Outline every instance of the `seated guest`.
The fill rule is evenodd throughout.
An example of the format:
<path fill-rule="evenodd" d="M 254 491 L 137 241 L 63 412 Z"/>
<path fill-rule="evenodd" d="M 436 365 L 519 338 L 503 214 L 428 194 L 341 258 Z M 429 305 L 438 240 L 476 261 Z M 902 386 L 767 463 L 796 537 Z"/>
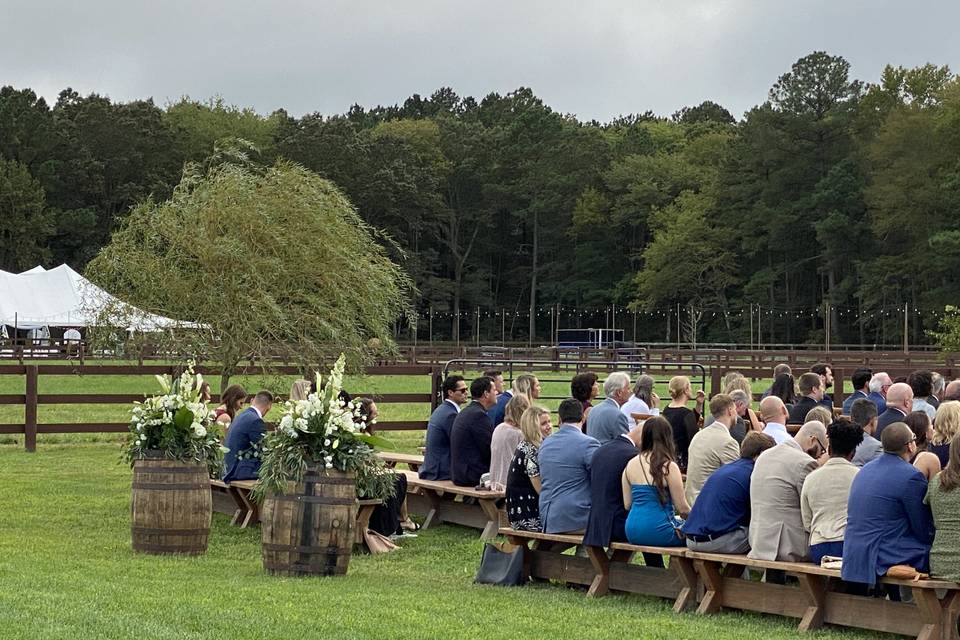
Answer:
<path fill-rule="evenodd" d="M 686 470 L 688 450 L 690 441 L 699 428 L 699 422 L 703 412 L 704 396 L 702 391 L 697 391 L 695 409 L 691 410 L 686 405 L 694 396 L 688 376 L 674 376 L 669 380 L 668 387 L 672 402 L 660 413 L 670 424 L 673 432 L 676 460 L 682 471 Z"/>
<path fill-rule="evenodd" d="M 885 372 L 878 372 L 872 376 L 868 385 L 869 392 L 867 397 L 878 407 L 878 415 L 882 415 L 886 410 L 886 395 L 889 388 L 893 383 L 889 375 Z"/>
<path fill-rule="evenodd" d="M 950 457 L 947 465 L 929 484 L 924 502 L 930 506 L 936 531 L 930 554 L 930 565 L 931 573 L 938 578 L 960 582 L 960 491 L 955 491 L 960 483 L 960 439 L 954 439 L 950 445 Z"/>
<path fill-rule="evenodd" d="M 638 377 L 633 389 L 633 393 L 627 402 L 621 406 L 621 411 L 627 418 L 631 428 L 637 424 L 631 414 L 659 415 L 659 398 L 653 389 L 655 382 L 651 376 L 645 374 Z"/>
<path fill-rule="evenodd" d="M 933 426 L 933 432 L 928 450 L 936 455 L 941 460 L 941 465 L 944 469 L 949 460 L 949 448 L 950 444 L 960 431 L 960 402 L 953 400 L 949 400 L 942 403 L 937 410 L 936 417 Z"/>
<path fill-rule="evenodd" d="M 544 438 L 544 424 L 549 430 L 550 424 L 550 412 L 542 407 L 532 406 L 524 411 L 519 422 L 522 440 L 517 446 L 508 473 L 505 490 L 506 498 L 506 509 L 511 528 L 526 531 L 542 531 L 539 511 L 539 499 L 541 484 L 538 450 Z"/>
<path fill-rule="evenodd" d="M 369 528 L 385 536 L 401 536 L 406 535 L 406 531 L 416 531 L 421 527 L 409 517 L 406 500 L 408 484 L 406 474 L 391 472 L 394 478 L 395 492 L 393 496 L 374 508 L 369 523 Z M 361 427 L 372 424 L 379 416 L 378 406 L 371 398 L 363 397 L 356 401 L 359 406 L 359 415 L 354 419 Z"/>
<path fill-rule="evenodd" d="M 526 396 L 531 402 L 540 398 L 541 385 L 537 377 L 532 374 L 525 373 L 520 375 L 514 380 L 511 391 L 512 395 L 516 396 L 521 394 Z"/>
<path fill-rule="evenodd" d="M 924 411 L 932 422 L 935 418 L 936 412 L 936 407 L 929 403 L 928 398 L 932 393 L 932 372 L 928 371 L 915 371 L 908 376 L 907 383 L 912 389 L 914 397 L 912 407 L 912 411 Z"/>
<path fill-rule="evenodd" d="M 628 374 L 620 372 L 612 372 L 604 382 L 604 388 L 605 400 L 592 409 L 586 424 L 586 434 L 595 438 L 602 444 L 619 436 L 627 433 L 630 429 L 630 422 L 621 411 L 621 407 L 629 398 L 631 394 L 630 378 Z"/>
<path fill-rule="evenodd" d="M 626 539 L 633 544 L 655 546 L 684 546 L 684 541 L 679 534 L 681 522 L 677 517 L 677 512 L 684 517 L 691 511 L 683 492 L 683 483 L 674 450 L 673 431 L 669 423 L 661 415 L 646 421 L 641 429 L 640 453 L 628 462 L 622 474 L 622 496 L 625 509 L 628 513 L 625 525 Z"/>
<path fill-rule="evenodd" d="M 773 370 L 773 384 L 761 393 L 761 400 L 771 395 L 777 395 L 774 390 L 776 386 L 776 382 L 779 377 L 783 375 L 790 375 L 792 380 L 792 369 L 787 363 L 778 363 Z M 785 404 L 788 401 L 784 400 Z"/>
<path fill-rule="evenodd" d="M 801 374 L 798 384 L 801 397 L 796 402 L 790 411 L 788 419 L 788 424 L 803 424 L 809 411 L 820 404 L 823 397 L 823 384 L 822 379 L 818 374 L 811 372 Z"/>
<path fill-rule="evenodd" d="M 685 492 L 686 501 L 693 506 L 701 489 L 711 474 L 723 465 L 739 458 L 740 448 L 735 439 L 731 436 L 730 431 L 737 419 L 736 405 L 730 395 L 718 394 L 710 400 L 710 411 L 715 421 L 696 433 L 690 443 Z"/>
<path fill-rule="evenodd" d="M 818 405 L 809 411 L 805 416 L 804 423 L 814 421 L 820 422 L 826 426 L 833 422 L 833 414 L 831 410 L 822 405 Z"/>
<path fill-rule="evenodd" d="M 598 376 L 594 373 L 589 371 L 575 375 L 571 382 L 571 396 L 581 402 L 584 414 L 584 421 L 587 421 L 587 416 L 592 406 L 592 400 L 599 396 Z"/>
<path fill-rule="evenodd" d="M 941 471 L 942 465 L 937 455 L 929 451 L 929 443 L 934 434 L 934 431 L 929 418 L 924 411 L 911 411 L 903 421 L 914 435 L 916 447 L 913 457 L 910 462 L 922 473 L 928 482 Z"/>
<path fill-rule="evenodd" d="M 750 549 L 748 531 L 750 519 L 750 480 L 756 458 L 764 451 L 775 446 L 775 441 L 769 436 L 759 432 L 749 432 L 741 445 L 738 459 L 719 468 L 707 479 L 682 529 L 688 549 L 710 553 L 746 554 Z"/>
<path fill-rule="evenodd" d="M 426 432 L 424 461 L 419 470 L 419 477 L 426 480 L 447 480 L 451 479 L 450 464 L 450 443 L 453 424 L 460 411 L 460 407 L 467 399 L 468 386 L 461 375 L 450 375 L 442 383 L 441 392 L 445 400 L 431 413 Z"/>
<path fill-rule="evenodd" d="M 851 413 L 853 402 L 859 399 L 867 399 L 869 392 L 869 383 L 872 376 L 872 370 L 865 368 L 857 368 L 853 374 L 851 380 L 854 390 L 850 395 L 845 398 L 842 407 L 842 414 L 848 417 Z"/>
<path fill-rule="evenodd" d="M 832 397 L 828 394 L 828 390 L 832 387 L 834 380 L 832 366 L 826 363 L 819 363 L 814 365 L 810 368 L 810 372 L 817 374 L 821 379 L 821 387 L 823 394 L 819 404 L 832 411 L 833 403 Z"/>
<path fill-rule="evenodd" d="M 597 440 L 582 433 L 583 406 L 580 400 L 569 398 L 562 401 L 558 409 L 560 425 L 557 431 L 543 441 L 539 451 L 539 458 L 542 487 L 539 498 L 540 519 L 545 533 L 581 533 L 585 530 L 589 516 L 591 491 L 590 486 L 591 460 L 600 445 Z"/>
<path fill-rule="evenodd" d="M 879 457 L 883 452 L 881 442 L 874 437 L 878 415 L 876 405 L 868 399 L 861 398 L 854 402 L 851 408 L 850 418 L 852 422 L 861 428 L 864 434 L 863 440 L 856 450 L 852 463 L 858 467 L 862 467 L 867 463 Z"/>
<path fill-rule="evenodd" d="M 938 408 L 943 399 L 945 390 L 946 381 L 942 374 L 935 371 L 931 373 L 932 389 L 930 396 L 928 396 L 927 400 L 935 409 Z"/>
<path fill-rule="evenodd" d="M 513 396 L 512 392 L 504 388 L 504 381 L 502 371 L 495 369 L 486 369 L 482 375 L 489 377 L 494 380 L 498 395 L 497 403 L 489 412 L 492 424 L 497 426 L 504 422 L 506 404 Z"/>
<path fill-rule="evenodd" d="M 776 443 L 780 444 L 792 439 L 785 426 L 788 418 L 788 412 L 784 403 L 778 396 L 769 396 L 761 401 L 759 409 L 765 425 L 762 432 L 767 435 L 773 438 Z"/>
<path fill-rule="evenodd" d="M 221 396 L 221 404 L 215 410 L 216 421 L 226 427 L 233 421 L 247 399 L 247 394 L 244 388 L 238 384 L 234 384 L 229 386 Z"/>
<path fill-rule="evenodd" d="M 751 408 L 752 400 L 752 386 L 749 380 L 741 376 L 727 384 L 722 393 L 730 396 L 735 401 L 738 416 L 734 425 L 730 430 L 731 435 L 739 444 L 748 431 L 761 431 L 763 426 L 756 414 Z M 713 421 L 712 417 L 703 421 L 706 426 Z"/>
<path fill-rule="evenodd" d="M 960 379 L 956 379 L 951 381 L 946 385 L 942 401 L 960 401 Z"/>
<path fill-rule="evenodd" d="M 226 472 L 223 478 L 224 482 L 258 478 L 261 462 L 258 452 L 259 444 L 266 431 L 266 425 L 263 419 L 273 406 L 273 396 L 269 391 L 261 390 L 254 397 L 250 407 L 238 415 L 231 425 L 224 445 L 228 450 L 224 456 L 224 466 Z"/>
<path fill-rule="evenodd" d="M 803 425 L 795 437 L 763 452 L 756 461 L 750 484 L 751 510 L 751 520 L 749 528 L 750 558 L 796 562 L 807 560 L 808 555 L 808 538 L 802 519 L 800 495 L 806 477 L 819 466 L 817 459 L 826 453 L 825 439 L 827 431 L 821 422 L 811 422 Z"/>
<path fill-rule="evenodd" d="M 863 430 L 847 418 L 839 418 L 826 429 L 830 456 L 823 466 L 811 472 L 804 481 L 801 492 L 801 510 L 804 528 L 810 533 L 810 560 L 818 565 L 823 556 L 828 555 L 838 557 L 842 556 L 844 534 L 847 516 L 847 503 L 851 484 L 859 469 L 851 461 L 858 445 L 862 442 Z M 860 399 L 871 404 L 864 398 Z"/>
<path fill-rule="evenodd" d="M 899 564 L 909 565 L 920 571 L 928 572 L 929 550 L 934 537 L 934 527 L 929 507 L 923 503 L 927 490 L 927 482 L 921 473 L 909 463 L 915 449 L 914 435 L 904 423 L 896 422 L 888 426 L 880 436 L 885 455 L 863 467 L 853 480 L 848 501 L 847 524 L 843 549 L 842 580 L 875 586 L 877 577 L 885 575 L 890 567 Z"/>
<path fill-rule="evenodd" d="M 479 485 L 481 476 L 489 471 L 491 458 L 491 446 L 493 427 L 487 411 L 496 404 L 497 394 L 493 379 L 482 376 L 472 381 L 470 388 L 472 401 L 455 417 L 450 436 L 450 459 L 451 479 L 456 486 L 474 487 Z"/>
<path fill-rule="evenodd" d="M 913 401 L 913 393 L 910 386 L 902 382 L 898 382 L 891 385 L 887 391 L 886 400 L 886 410 L 880 414 L 875 437 L 882 439 L 882 433 L 886 426 L 895 422 L 903 422 L 907 414 L 912 411 Z"/>
<path fill-rule="evenodd" d="M 310 380 L 300 379 L 292 383 L 289 395 L 289 400 L 294 401 L 299 401 L 306 400 L 312 389 L 315 385 L 315 381 L 311 382 Z"/>
<path fill-rule="evenodd" d="M 795 403 L 797 398 L 797 391 L 796 382 L 792 374 L 788 373 L 784 373 L 776 377 L 771 388 L 771 392 L 767 394 L 777 397 L 781 399 L 789 411 Z"/>
<path fill-rule="evenodd" d="M 530 407 L 530 403 L 526 396 L 518 395 L 507 404 L 504 421 L 495 428 L 492 436 L 491 447 L 490 480 L 492 488 L 496 490 L 503 490 L 506 483 L 509 467 L 514 457 L 517 446 L 523 438 L 520 428 L 520 419 L 524 412 Z"/>

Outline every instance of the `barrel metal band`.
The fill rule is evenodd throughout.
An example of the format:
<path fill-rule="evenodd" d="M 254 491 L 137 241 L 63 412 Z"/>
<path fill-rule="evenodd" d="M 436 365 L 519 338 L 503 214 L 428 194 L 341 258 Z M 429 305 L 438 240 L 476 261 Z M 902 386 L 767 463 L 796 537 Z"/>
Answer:
<path fill-rule="evenodd" d="M 318 484 L 343 485 L 354 485 L 356 481 L 352 478 L 345 478 L 313 473 L 304 473 L 304 480 L 310 480 L 315 482 Z"/>
<path fill-rule="evenodd" d="M 267 570 L 289 572 L 298 572 L 316 575 L 328 575 L 333 572 L 326 572 L 318 570 L 320 567 L 300 564 L 283 564 L 279 563 L 265 562 L 264 565 Z"/>
<path fill-rule="evenodd" d="M 156 490 L 180 490 L 209 489 L 209 484 L 174 483 L 159 483 L 137 482 L 133 482 L 131 486 L 135 489 Z"/>
<path fill-rule="evenodd" d="M 179 545 L 142 545 L 138 544 L 133 547 L 134 551 L 139 551 L 159 553 L 168 553 L 172 554 L 179 553 L 186 553 L 192 555 L 197 555 L 203 552 L 203 548 L 195 545 L 191 546 Z"/>
<path fill-rule="evenodd" d="M 163 474 L 167 473 L 178 474 L 200 474 L 207 478 L 208 474 L 207 470 L 203 468 L 183 467 L 149 467 L 139 466 L 134 468 L 135 475 L 144 473 L 155 474 Z"/>
<path fill-rule="evenodd" d="M 332 553 L 336 555 L 342 555 L 349 552 L 345 550 L 341 550 L 337 547 L 327 546 L 299 546 L 275 543 L 262 543 L 263 549 L 269 551 L 298 553 L 315 555 Z"/>
<path fill-rule="evenodd" d="M 320 496 L 288 495 L 274 496 L 273 499 L 279 501 L 301 502 L 317 504 L 340 505 L 354 505 L 358 503 L 355 497 L 343 498 Z"/>
<path fill-rule="evenodd" d="M 132 531 L 134 534 L 153 535 L 175 535 L 179 536 L 198 535 L 209 535 L 210 528 L 190 529 L 170 529 L 156 528 L 132 526 Z"/>

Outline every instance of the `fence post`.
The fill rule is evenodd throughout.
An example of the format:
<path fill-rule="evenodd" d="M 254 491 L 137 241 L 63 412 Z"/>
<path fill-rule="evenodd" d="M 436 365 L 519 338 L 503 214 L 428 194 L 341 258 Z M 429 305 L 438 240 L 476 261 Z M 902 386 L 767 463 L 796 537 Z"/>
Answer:
<path fill-rule="evenodd" d="M 721 392 L 722 380 L 722 373 L 720 367 L 713 367 L 711 371 L 711 390 L 709 395 L 711 397 Z"/>
<path fill-rule="evenodd" d="M 26 375 L 25 396 L 25 448 L 27 452 L 35 452 L 36 448 L 38 401 L 38 365 L 26 365 L 25 370 Z"/>
<path fill-rule="evenodd" d="M 439 405 L 442 400 L 440 399 L 442 378 L 442 374 L 440 368 L 435 366 L 431 370 L 431 414 Z"/>

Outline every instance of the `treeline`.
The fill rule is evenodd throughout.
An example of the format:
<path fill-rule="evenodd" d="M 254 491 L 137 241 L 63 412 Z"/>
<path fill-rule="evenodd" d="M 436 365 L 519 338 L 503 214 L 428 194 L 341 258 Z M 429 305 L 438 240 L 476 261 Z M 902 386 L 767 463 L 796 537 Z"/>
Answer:
<path fill-rule="evenodd" d="M 208 162 L 217 145 L 238 138 L 254 143 L 261 163 L 285 156 L 338 183 L 367 221 L 381 230 L 395 257 L 416 281 L 422 340 L 432 310 L 434 339 L 473 338 L 479 309 L 482 338 L 546 339 L 553 319 L 545 310 L 560 305 L 560 327 L 604 323 L 583 311 L 613 306 L 622 310 L 615 323 L 639 340 L 675 340 L 678 324 L 685 339 L 748 342 L 752 326 L 764 342 L 823 342 L 826 325 L 832 342 L 893 343 L 902 339 L 904 308 L 908 310 L 911 342 L 923 342 L 945 305 L 958 301 L 960 259 L 960 83 L 947 67 L 885 68 L 875 85 L 852 79 L 845 59 L 818 52 L 798 60 L 770 89 L 767 100 L 737 120 L 722 106 L 708 101 L 663 118 L 649 113 L 590 123 L 554 111 L 527 88 L 474 100 L 442 88 L 427 98 L 415 95 L 400 105 L 367 109 L 355 104 L 345 115 L 292 117 L 282 110 L 266 116 L 213 101 L 182 100 L 161 109 L 150 100 L 123 103 L 66 89 L 52 107 L 28 89 L 0 88 L 0 268 L 13 271 L 65 262 L 80 270 L 99 251 L 132 205 L 146 198 L 167 199 L 187 162 Z"/>

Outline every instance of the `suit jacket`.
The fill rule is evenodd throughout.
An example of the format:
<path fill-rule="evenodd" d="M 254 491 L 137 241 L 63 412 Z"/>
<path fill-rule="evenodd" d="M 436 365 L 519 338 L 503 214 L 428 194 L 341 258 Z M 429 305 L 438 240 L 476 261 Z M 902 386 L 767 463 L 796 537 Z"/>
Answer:
<path fill-rule="evenodd" d="M 709 476 L 722 465 L 735 460 L 739 458 L 740 448 L 736 440 L 732 437 L 728 428 L 719 422 L 714 422 L 694 435 L 689 447 L 685 495 L 688 503 L 692 506 Z"/>
<path fill-rule="evenodd" d="M 511 391 L 507 390 L 500 394 L 499 393 L 496 405 L 489 410 L 488 414 L 494 427 L 498 426 L 504 421 L 506 405 L 513 396 Z"/>
<path fill-rule="evenodd" d="M 453 422 L 450 443 L 450 457 L 451 479 L 455 485 L 473 487 L 479 484 L 481 476 L 489 471 L 491 458 L 491 444 L 494 427 L 486 410 L 479 402 L 473 401 L 462 410 Z"/>
<path fill-rule="evenodd" d="M 259 473 L 261 462 L 259 458 L 253 459 L 239 459 L 237 455 L 248 450 L 262 439 L 266 430 L 265 423 L 253 406 L 238 414 L 230 426 L 224 446 L 230 450 L 224 455 L 224 467 L 226 471 L 223 479 L 226 483 L 234 480 L 257 479 Z"/>
<path fill-rule="evenodd" d="M 867 398 L 876 404 L 878 410 L 878 414 L 881 415 L 886 411 L 886 404 L 885 397 L 880 393 L 871 391 L 867 396 Z"/>
<path fill-rule="evenodd" d="M 808 558 L 808 537 L 802 520 L 800 495 L 804 481 L 809 473 L 818 468 L 817 462 L 801 450 L 794 440 L 790 440 L 765 451 L 757 458 L 750 483 L 751 519 L 749 530 L 750 551 L 748 557 L 766 560 L 802 561 Z"/>
<path fill-rule="evenodd" d="M 591 409 L 586 426 L 586 434 L 598 440 L 601 444 L 614 439 L 622 434 L 626 434 L 630 429 L 631 421 L 621 412 L 620 407 L 615 400 L 608 398 L 601 403 Z"/>
<path fill-rule="evenodd" d="M 867 399 L 868 395 L 861 390 L 856 390 L 848 396 L 845 399 L 842 406 L 842 414 L 845 416 L 849 416 L 851 412 L 853 403 L 858 399 Z"/>
<path fill-rule="evenodd" d="M 875 429 L 874 437 L 879 440 L 881 438 L 882 430 L 889 425 L 896 422 L 903 422 L 906 416 L 906 414 L 900 409 L 893 407 L 889 407 L 886 411 L 879 416 L 876 431 Z"/>
<path fill-rule="evenodd" d="M 927 490 L 927 482 L 922 473 L 896 455 L 885 453 L 879 458 L 865 465 L 855 477 L 851 486 L 847 509 L 847 524 L 844 538 L 843 557 L 841 572 L 843 580 L 874 585 L 878 575 L 882 575 L 894 564 L 907 564 L 921 571 L 928 571 L 930 547 L 934 538 L 934 525 L 930 509 L 923 501 Z"/>
<path fill-rule="evenodd" d="M 545 533 L 565 533 L 585 529 L 589 518 L 591 494 L 590 484 L 592 458 L 600 445 L 596 439 L 586 435 L 575 425 L 563 424 L 556 432 L 543 440 L 538 453 L 542 486 L 539 498 L 540 519 Z"/>
<path fill-rule="evenodd" d="M 871 435 L 864 433 L 863 441 L 858 446 L 851 462 L 858 467 L 862 467 L 873 460 L 879 457 L 883 454 L 883 450 L 881 442 Z"/>
<path fill-rule="evenodd" d="M 445 401 L 432 412 L 429 420 L 426 435 L 424 461 L 419 470 L 419 477 L 428 480 L 449 480 L 451 476 L 450 468 L 451 448 L 451 434 L 453 423 L 459 412 L 457 408 L 451 402 Z"/>
<path fill-rule="evenodd" d="M 820 404 L 808 396 L 803 396 L 797 400 L 793 407 L 789 412 L 788 421 L 789 424 L 804 424 L 806 415 L 809 411 Z"/>
<path fill-rule="evenodd" d="M 593 456 L 590 467 L 590 481 L 591 503 L 584 541 L 584 545 L 608 547 L 611 542 L 626 542 L 625 527 L 627 512 L 624 506 L 621 480 L 622 474 L 628 462 L 639 453 L 631 440 L 624 436 L 619 436 L 598 447 Z"/>

